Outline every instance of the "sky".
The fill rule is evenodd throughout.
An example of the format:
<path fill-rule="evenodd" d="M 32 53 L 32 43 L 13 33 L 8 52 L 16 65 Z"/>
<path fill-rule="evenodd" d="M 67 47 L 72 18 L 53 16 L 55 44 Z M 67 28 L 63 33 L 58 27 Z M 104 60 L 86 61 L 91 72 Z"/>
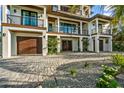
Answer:
<path fill-rule="evenodd" d="M 92 9 L 93 15 L 91 16 L 98 14 L 103 14 L 109 16 L 112 14 L 111 11 L 108 11 L 108 7 L 107 5 L 104 9 L 100 7 L 102 6 L 100 5 L 95 5 L 95 7 L 94 5 Z"/>

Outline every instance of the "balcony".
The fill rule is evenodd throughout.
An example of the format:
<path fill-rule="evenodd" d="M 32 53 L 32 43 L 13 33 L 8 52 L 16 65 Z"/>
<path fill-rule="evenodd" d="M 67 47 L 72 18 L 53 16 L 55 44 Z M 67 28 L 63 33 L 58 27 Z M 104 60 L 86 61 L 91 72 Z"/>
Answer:
<path fill-rule="evenodd" d="M 44 19 L 39 19 L 35 17 L 23 16 L 9 15 L 7 15 L 7 23 L 11 24 L 20 25 L 26 26 L 30 27 L 28 26 L 37 27 L 44 27 Z"/>
<path fill-rule="evenodd" d="M 93 35 L 93 34 L 106 35 L 111 35 L 111 30 L 109 29 L 98 29 L 98 34 L 96 30 L 97 29 L 93 29 L 91 34 Z"/>
<path fill-rule="evenodd" d="M 88 30 L 84 30 L 83 29 L 82 34 L 80 32 L 80 27 L 79 26 L 74 28 L 75 27 L 68 27 L 60 26 L 59 30 L 60 28 L 59 33 L 68 34 L 75 35 L 88 35 Z M 58 32 L 58 27 L 56 26 L 51 26 L 53 27 L 49 27 L 48 30 L 50 32 Z"/>
<path fill-rule="evenodd" d="M 70 6 L 60 6 L 60 8 L 59 12 L 69 14 L 79 16 L 83 15 L 82 14 L 82 12 L 79 8 L 74 10 L 75 11 L 71 11 L 71 10 Z"/>

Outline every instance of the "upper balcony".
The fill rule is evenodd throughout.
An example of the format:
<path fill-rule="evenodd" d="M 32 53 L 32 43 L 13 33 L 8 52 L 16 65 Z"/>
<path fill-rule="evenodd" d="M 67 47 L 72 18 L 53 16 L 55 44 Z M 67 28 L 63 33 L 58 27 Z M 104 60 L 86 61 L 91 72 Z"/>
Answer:
<path fill-rule="evenodd" d="M 26 5 L 22 6 L 23 5 L 14 5 L 10 6 L 7 6 L 7 8 L 4 8 L 8 11 L 6 15 L 6 12 L 3 12 L 3 16 L 2 14 L 3 18 L 2 23 L 3 26 L 16 27 L 16 28 L 12 28 L 15 29 L 16 29 L 18 27 L 23 28 L 33 29 L 42 30 L 46 30 L 47 25 L 46 22 L 47 24 L 46 20 L 47 22 L 46 13 L 46 7 L 44 6 L 32 6 L 28 5 L 30 6 Z"/>
<path fill-rule="evenodd" d="M 18 25 L 29 26 L 40 27 L 44 27 L 44 19 L 39 19 L 34 17 L 24 16 L 8 15 L 7 16 L 7 23 L 12 24 Z"/>
<path fill-rule="evenodd" d="M 111 31 L 108 27 L 108 29 L 98 29 L 98 33 L 96 29 L 92 29 L 91 32 L 92 35 L 98 34 L 99 35 L 111 35 Z"/>
<path fill-rule="evenodd" d="M 74 15 L 82 16 L 82 11 L 79 6 L 77 9 L 73 9 L 73 11 L 71 10 L 71 6 L 63 5 L 61 5 L 60 8 L 59 12 L 61 12 Z"/>
<path fill-rule="evenodd" d="M 94 19 L 90 22 L 90 28 L 91 32 L 90 30 L 91 34 L 92 35 L 112 35 L 112 26 L 111 22 L 112 18 L 108 16 L 102 15 L 96 15 L 95 17 L 94 15 Z"/>
<path fill-rule="evenodd" d="M 63 34 L 74 35 L 82 35 L 87 36 L 88 34 L 88 30 L 82 30 L 82 33 L 80 33 L 80 27 L 79 26 L 75 27 L 71 27 L 61 26 L 59 28 L 59 32 L 58 30 L 58 26 L 49 26 L 48 31 L 49 32 L 55 32 Z"/>
<path fill-rule="evenodd" d="M 74 5 L 76 6 L 68 5 L 52 5 L 52 11 L 58 12 L 61 13 L 70 15 L 75 16 L 83 17 L 86 18 L 90 16 L 90 6 L 83 5 L 85 6 L 81 5 Z"/>

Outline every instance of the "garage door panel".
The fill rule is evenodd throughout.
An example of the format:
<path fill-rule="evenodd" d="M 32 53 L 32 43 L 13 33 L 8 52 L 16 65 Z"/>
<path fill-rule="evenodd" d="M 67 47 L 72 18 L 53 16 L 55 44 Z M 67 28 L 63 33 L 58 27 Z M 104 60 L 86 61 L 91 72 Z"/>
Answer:
<path fill-rule="evenodd" d="M 42 38 L 34 37 L 17 37 L 17 46 L 18 54 L 41 54 L 42 52 Z"/>

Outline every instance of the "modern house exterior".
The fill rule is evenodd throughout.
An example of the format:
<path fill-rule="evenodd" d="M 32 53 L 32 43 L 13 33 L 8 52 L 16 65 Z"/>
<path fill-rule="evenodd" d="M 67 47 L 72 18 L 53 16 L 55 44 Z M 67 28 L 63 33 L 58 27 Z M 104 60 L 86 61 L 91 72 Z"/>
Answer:
<path fill-rule="evenodd" d="M 74 52 L 78 51 L 82 52 L 84 51 L 84 47 L 83 40 L 86 39 L 88 40 L 88 44 L 87 51 L 93 52 L 97 52 L 98 53 L 102 51 L 111 52 L 112 50 L 112 26 L 111 22 L 112 18 L 108 16 L 98 14 L 92 17 L 91 16 L 91 7 L 93 6 L 85 5 L 79 5 L 73 12 L 70 8 L 72 7 L 69 5 L 3 5 L 2 8 L 2 57 L 4 58 L 18 55 L 27 54 L 25 55 L 36 54 L 47 55 L 48 53 L 48 38 L 52 36 L 57 37 L 58 43 L 57 48 L 57 52 L 66 51 L 74 51 Z"/>

